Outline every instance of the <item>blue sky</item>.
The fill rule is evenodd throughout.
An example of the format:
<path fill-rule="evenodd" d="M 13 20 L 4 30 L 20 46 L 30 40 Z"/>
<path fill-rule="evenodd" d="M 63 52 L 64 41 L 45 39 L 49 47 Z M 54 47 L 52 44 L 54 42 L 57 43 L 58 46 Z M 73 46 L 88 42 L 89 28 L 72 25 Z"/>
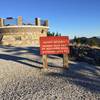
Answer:
<path fill-rule="evenodd" d="M 80 37 L 85 36 L 89 37 L 94 36 L 100 36 L 100 0 L 1 0 L 0 3 L 0 17 L 6 18 L 7 17 L 11 16 L 16 18 L 17 16 L 21 15 L 26 20 L 34 21 L 35 16 L 36 17 L 40 17 L 42 19 L 49 19 L 50 31 L 59 32 L 63 34 L 61 35 L 67 35 L 71 37 L 69 38 L 73 38 L 74 36 L 78 36 Z"/>

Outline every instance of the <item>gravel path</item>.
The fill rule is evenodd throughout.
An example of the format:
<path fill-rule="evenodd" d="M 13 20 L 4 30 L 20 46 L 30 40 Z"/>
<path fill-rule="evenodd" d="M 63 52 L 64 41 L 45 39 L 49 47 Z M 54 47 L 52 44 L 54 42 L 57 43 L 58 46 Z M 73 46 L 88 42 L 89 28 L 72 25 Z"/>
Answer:
<path fill-rule="evenodd" d="M 100 66 L 96 66 L 90 65 L 86 63 L 82 62 L 75 62 L 69 61 L 69 63 L 70 69 L 68 70 L 63 69 L 62 66 L 62 58 L 60 57 L 50 55 L 48 58 L 49 66 L 48 70 L 43 70 L 42 67 L 42 60 L 40 54 L 39 56 L 39 52 L 38 48 L 26 47 L 10 47 L 0 46 L 0 100 L 100 100 Z"/>

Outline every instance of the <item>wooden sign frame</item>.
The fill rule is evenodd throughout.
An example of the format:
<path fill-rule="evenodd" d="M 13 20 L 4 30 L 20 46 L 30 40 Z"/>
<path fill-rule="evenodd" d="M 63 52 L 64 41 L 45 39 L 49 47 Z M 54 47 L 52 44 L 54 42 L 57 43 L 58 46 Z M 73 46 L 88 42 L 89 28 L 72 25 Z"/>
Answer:
<path fill-rule="evenodd" d="M 63 66 L 64 68 L 68 68 L 68 61 L 69 47 L 69 37 L 67 36 L 49 36 L 47 37 L 40 37 L 40 53 L 42 56 L 43 64 L 43 68 L 48 68 L 47 57 L 48 54 L 63 54 Z"/>

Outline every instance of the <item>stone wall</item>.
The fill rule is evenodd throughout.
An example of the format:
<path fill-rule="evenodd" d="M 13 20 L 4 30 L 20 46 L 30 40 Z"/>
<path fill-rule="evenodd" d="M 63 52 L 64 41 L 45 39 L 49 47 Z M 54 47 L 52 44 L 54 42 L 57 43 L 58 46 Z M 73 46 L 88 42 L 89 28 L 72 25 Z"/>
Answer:
<path fill-rule="evenodd" d="M 7 27 L 0 28 L 0 36 L 4 35 L 3 36 L 2 40 L 1 40 L 3 45 L 6 45 L 19 46 L 27 45 L 28 46 L 32 45 L 39 46 L 39 40 L 40 36 L 47 36 L 48 27 L 40 26 L 16 26 L 10 27 L 12 26 L 5 26 Z"/>

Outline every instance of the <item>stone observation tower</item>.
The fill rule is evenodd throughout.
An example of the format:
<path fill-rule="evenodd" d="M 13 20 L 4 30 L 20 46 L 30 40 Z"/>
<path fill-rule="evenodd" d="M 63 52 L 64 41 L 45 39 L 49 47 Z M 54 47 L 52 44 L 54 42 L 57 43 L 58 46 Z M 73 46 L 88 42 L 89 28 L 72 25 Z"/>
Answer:
<path fill-rule="evenodd" d="M 39 46 L 39 40 L 40 36 L 47 36 L 48 28 L 48 20 L 42 20 L 39 18 L 35 18 L 34 24 L 32 23 L 24 23 L 22 18 L 20 15 L 18 18 L 14 18 L 10 17 L 6 18 L 7 19 L 0 18 L 0 42 L 1 44 L 6 45 L 18 46 L 29 45 L 27 46 L 32 45 Z"/>

